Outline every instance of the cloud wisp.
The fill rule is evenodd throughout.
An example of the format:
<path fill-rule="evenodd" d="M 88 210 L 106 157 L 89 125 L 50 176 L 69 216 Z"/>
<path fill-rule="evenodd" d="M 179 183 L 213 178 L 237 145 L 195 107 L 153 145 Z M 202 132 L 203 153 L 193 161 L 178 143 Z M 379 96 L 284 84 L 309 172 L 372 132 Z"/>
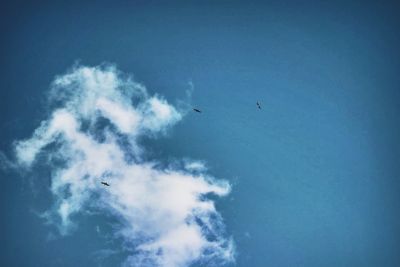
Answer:
<path fill-rule="evenodd" d="M 75 224 L 74 215 L 89 210 L 100 211 L 112 216 L 119 222 L 113 236 L 123 239 L 124 247 L 131 255 L 123 262 L 123 266 L 144 266 L 181 267 L 204 261 L 222 264 L 233 260 L 233 243 L 231 239 L 224 236 L 224 228 L 222 219 L 209 195 L 224 196 L 230 192 L 230 184 L 223 180 L 218 180 L 206 174 L 206 169 L 203 162 L 185 160 L 182 168 L 172 164 L 168 167 L 161 168 L 157 161 L 149 161 L 145 160 L 146 148 L 140 145 L 139 139 L 144 136 L 157 137 L 182 119 L 183 114 L 159 95 L 150 96 L 143 85 L 135 82 L 131 77 L 120 72 L 112 64 L 94 67 L 76 66 L 64 75 L 56 77 L 50 91 L 50 103 L 53 109 L 48 119 L 42 122 L 30 138 L 15 143 L 15 150 L 19 165 L 28 169 L 40 161 L 45 160 L 52 172 L 51 190 L 55 200 L 54 206 L 45 215 L 57 224 L 62 234 L 67 234 Z M 111 187 L 102 187 L 100 181 L 107 181 Z"/>

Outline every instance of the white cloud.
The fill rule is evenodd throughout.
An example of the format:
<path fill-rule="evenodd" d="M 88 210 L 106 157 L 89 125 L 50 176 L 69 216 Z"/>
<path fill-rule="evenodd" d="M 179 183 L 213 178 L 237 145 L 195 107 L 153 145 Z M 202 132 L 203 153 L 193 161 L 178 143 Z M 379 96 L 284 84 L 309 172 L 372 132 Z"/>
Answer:
<path fill-rule="evenodd" d="M 225 197 L 230 191 L 230 185 L 225 181 L 208 176 L 203 162 L 186 160 L 183 167 L 172 165 L 165 169 L 159 169 L 157 162 L 145 162 L 141 155 L 145 150 L 137 141 L 140 135 L 156 135 L 163 132 L 182 118 L 182 114 L 164 99 L 157 95 L 149 96 L 144 86 L 138 84 L 112 66 L 91 67 L 77 66 L 67 74 L 57 77 L 53 84 L 50 99 L 57 106 L 48 120 L 43 121 L 30 138 L 16 143 L 16 154 L 20 165 L 28 168 L 35 163 L 39 154 L 46 155 L 53 173 L 51 189 L 56 198 L 55 208 L 45 214 L 58 220 L 61 233 L 67 233 L 73 222 L 72 215 L 89 210 L 100 210 L 117 218 L 120 227 L 114 236 L 123 238 L 125 246 L 133 254 L 124 262 L 125 266 L 150 266 L 173 267 L 189 266 L 191 263 L 204 260 L 222 263 L 233 261 L 233 241 L 224 237 L 222 218 L 216 210 L 213 200 L 207 199 L 207 193 Z M 106 188 L 99 183 L 106 180 L 111 186 Z"/>

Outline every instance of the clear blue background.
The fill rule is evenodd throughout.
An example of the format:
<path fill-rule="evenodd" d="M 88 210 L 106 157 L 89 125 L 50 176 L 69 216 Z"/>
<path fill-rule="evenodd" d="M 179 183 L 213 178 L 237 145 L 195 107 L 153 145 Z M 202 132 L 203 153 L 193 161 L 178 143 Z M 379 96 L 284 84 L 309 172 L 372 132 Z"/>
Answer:
<path fill-rule="evenodd" d="M 160 93 L 173 103 L 184 98 L 190 82 L 194 83 L 193 104 L 205 112 L 199 114 L 191 113 L 165 138 L 147 143 L 153 157 L 165 160 L 187 157 L 206 160 L 214 176 L 230 180 L 234 187 L 231 195 L 217 203 L 225 220 L 228 234 L 235 238 L 238 253 L 236 265 L 241 267 L 294 266 L 400 266 L 400 160 L 399 129 L 400 101 L 399 49 L 400 45 L 398 5 L 393 2 L 339 1 L 244 2 L 218 1 L 103 1 L 63 4 L 55 1 L 32 4 L 2 1 L 0 12 L 0 130 L 0 150 L 11 156 L 12 140 L 27 138 L 47 115 L 45 93 L 55 75 L 64 73 L 78 59 L 82 64 L 97 65 L 105 61 L 116 63 L 122 71 L 131 73 L 153 93 Z M 110 219 L 99 215 L 76 217 L 79 227 L 70 237 L 60 238 L 53 227 L 45 225 L 37 215 L 52 205 L 49 189 L 49 170 L 39 165 L 33 173 L 23 176 L 11 171 L 1 171 L 2 191 L 0 195 L 0 266 L 117 266 L 126 255 L 118 253 L 102 260 L 97 251 L 101 249 L 118 249 L 120 243 L 107 241 Z M 256 108 L 255 101 L 261 101 L 263 107 L 261 111 Z M 100 235 L 95 231 L 98 224 L 102 230 Z"/>

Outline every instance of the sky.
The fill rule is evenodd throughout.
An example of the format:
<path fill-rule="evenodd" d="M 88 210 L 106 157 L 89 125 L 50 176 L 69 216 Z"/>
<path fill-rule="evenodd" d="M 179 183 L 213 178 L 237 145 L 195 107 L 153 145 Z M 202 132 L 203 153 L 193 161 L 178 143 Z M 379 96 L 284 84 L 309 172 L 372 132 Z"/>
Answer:
<path fill-rule="evenodd" d="M 4 1 L 0 13 L 0 60 L 0 177 L 3 190 L 0 196 L 0 262 L 2 266 L 159 266 L 163 267 L 206 266 L 400 266 L 400 165 L 399 124 L 400 106 L 399 49 L 400 45 L 398 7 L 395 2 L 341 1 L 120 1 L 82 1 L 27 3 L 20 1 Z M 101 186 L 101 180 L 108 180 L 110 187 Z M 199 108 L 203 113 L 192 112 L 192 107 Z"/>

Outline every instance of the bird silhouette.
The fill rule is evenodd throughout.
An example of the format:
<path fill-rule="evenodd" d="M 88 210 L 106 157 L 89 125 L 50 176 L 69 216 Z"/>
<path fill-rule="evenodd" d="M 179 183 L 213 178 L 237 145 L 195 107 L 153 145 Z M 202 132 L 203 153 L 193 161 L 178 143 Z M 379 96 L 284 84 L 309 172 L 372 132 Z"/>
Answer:
<path fill-rule="evenodd" d="M 109 186 L 111 185 L 106 182 L 101 182 L 101 184 L 103 184 L 105 186 Z"/>

